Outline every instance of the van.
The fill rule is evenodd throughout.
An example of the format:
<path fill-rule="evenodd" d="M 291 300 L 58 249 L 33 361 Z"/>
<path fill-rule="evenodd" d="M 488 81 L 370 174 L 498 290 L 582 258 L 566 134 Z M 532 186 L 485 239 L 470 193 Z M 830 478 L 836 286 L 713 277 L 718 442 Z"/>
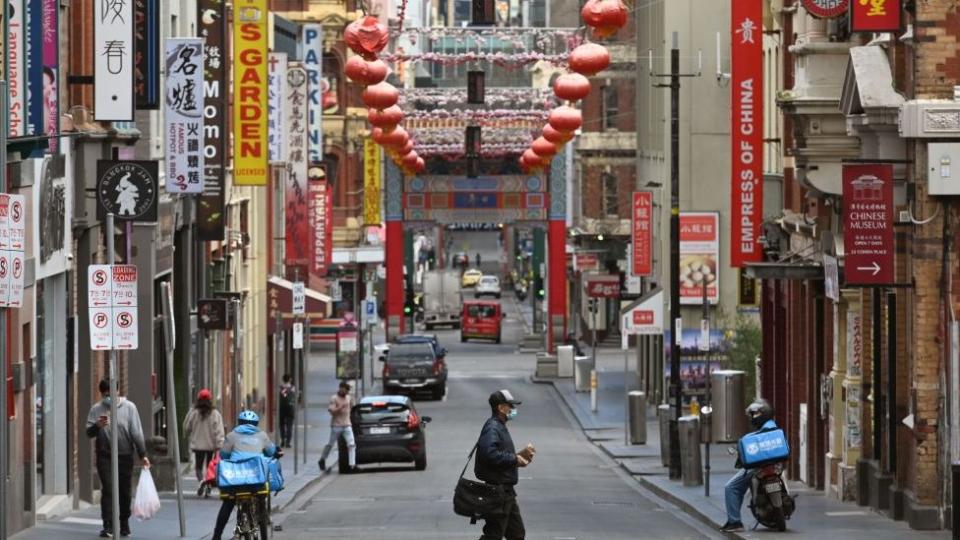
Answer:
<path fill-rule="evenodd" d="M 461 342 L 466 342 L 468 338 L 487 339 L 494 340 L 497 344 L 501 343 L 503 314 L 499 302 L 474 300 L 474 301 L 464 301 L 461 316 Z"/>

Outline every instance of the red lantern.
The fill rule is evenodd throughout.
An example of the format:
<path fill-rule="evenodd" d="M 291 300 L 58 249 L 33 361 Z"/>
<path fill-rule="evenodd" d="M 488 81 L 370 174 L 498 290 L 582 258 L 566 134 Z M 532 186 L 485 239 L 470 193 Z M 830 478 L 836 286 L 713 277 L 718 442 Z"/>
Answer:
<path fill-rule="evenodd" d="M 559 131 L 549 124 L 547 124 L 543 129 L 543 138 L 557 145 L 565 144 L 567 142 L 572 138 L 572 133 Z"/>
<path fill-rule="evenodd" d="M 580 110 L 565 105 L 557 108 L 550 112 L 549 117 L 549 125 L 558 131 L 563 132 L 573 132 L 582 125 L 582 116 Z"/>
<path fill-rule="evenodd" d="M 353 81 L 365 85 L 372 85 L 383 81 L 386 77 L 388 73 L 387 65 L 379 59 L 371 61 L 366 60 L 360 56 L 352 56 L 346 63 L 344 69 L 345 74 Z"/>
<path fill-rule="evenodd" d="M 553 85 L 555 94 L 558 98 L 571 101 L 576 101 L 585 98 L 591 92 L 591 86 L 589 81 L 585 76 L 578 73 L 568 73 L 557 78 Z"/>
<path fill-rule="evenodd" d="M 361 96 L 364 103 L 369 107 L 382 110 L 392 106 L 396 104 L 399 98 L 399 90 L 389 83 L 383 82 L 366 87 Z"/>
<path fill-rule="evenodd" d="M 369 16 L 357 20 L 347 26 L 344 31 L 344 40 L 351 49 L 358 54 L 369 59 L 375 59 L 378 52 L 382 50 L 387 44 L 389 36 L 388 31 L 386 26 L 380 23 L 376 17 Z"/>
<path fill-rule="evenodd" d="M 528 148 L 529 149 L 525 150 L 521 158 L 526 164 L 529 169 L 536 169 L 544 167 L 547 163 L 542 157 L 536 154 L 533 150 Z"/>
<path fill-rule="evenodd" d="M 405 154 L 402 159 L 403 164 L 407 167 L 412 169 L 416 167 L 417 163 L 420 158 L 416 152 L 411 150 L 410 152 Z"/>
<path fill-rule="evenodd" d="M 543 137 L 538 137 L 531 145 L 531 150 L 539 156 L 545 159 L 549 158 L 557 153 L 557 148 L 555 144 L 547 140 Z"/>
<path fill-rule="evenodd" d="M 585 24 L 591 27 L 595 36 L 599 38 L 609 37 L 614 34 L 627 23 L 628 15 L 628 9 L 621 0 L 588 0 L 581 11 L 581 16 Z"/>
<path fill-rule="evenodd" d="M 389 132 L 381 134 L 380 141 L 378 141 L 381 145 L 395 149 L 401 148 L 406 144 L 409 139 L 409 136 L 407 132 L 401 125 Z"/>
<path fill-rule="evenodd" d="M 394 105 L 383 110 L 368 109 L 368 120 L 373 126 L 382 128 L 386 132 L 393 130 L 403 119 L 405 115 L 402 109 L 398 106 Z"/>
<path fill-rule="evenodd" d="M 601 45 L 593 43 L 585 43 L 575 48 L 570 54 L 569 59 L 569 66 L 571 70 L 584 75 L 591 76 L 607 68 L 610 63 L 610 55 L 608 50 Z"/>
<path fill-rule="evenodd" d="M 424 158 L 418 156 L 416 162 L 416 163 L 413 167 L 414 171 L 418 173 L 422 173 L 426 170 L 426 166 Z"/>
<path fill-rule="evenodd" d="M 404 146 L 398 150 L 399 154 L 404 155 L 404 156 L 414 151 L 414 145 L 413 141 L 408 139 Z"/>

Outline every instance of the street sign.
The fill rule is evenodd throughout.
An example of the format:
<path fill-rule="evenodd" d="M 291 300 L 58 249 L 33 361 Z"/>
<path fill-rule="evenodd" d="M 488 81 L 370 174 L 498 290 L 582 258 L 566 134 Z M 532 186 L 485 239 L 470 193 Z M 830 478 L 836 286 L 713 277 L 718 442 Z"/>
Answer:
<path fill-rule="evenodd" d="M 11 265 L 10 256 L 12 252 L 5 250 L 0 251 L 0 307 L 8 307 L 10 298 L 10 267 Z"/>
<path fill-rule="evenodd" d="M 26 216 L 25 197 L 11 194 L 0 194 L 0 307 L 18 308 L 22 307 L 25 269 L 25 230 Z"/>
<path fill-rule="evenodd" d="M 305 285 L 303 282 L 294 282 L 292 285 L 292 313 L 295 315 L 301 315 L 305 314 L 305 302 L 306 304 Z"/>
<path fill-rule="evenodd" d="M 20 195 L 11 195 L 9 197 L 8 229 L 9 245 L 8 249 L 14 251 L 25 251 L 25 228 L 26 224 L 25 213 L 25 197 Z"/>
<path fill-rule="evenodd" d="M 364 311 L 363 309 L 364 320 L 368 326 L 372 326 L 378 323 L 377 305 L 375 299 L 365 299 L 364 302 Z"/>
<path fill-rule="evenodd" d="M 228 303 L 227 299 L 218 298 L 214 299 L 200 299 L 197 304 L 198 318 L 198 328 L 206 330 L 226 330 L 228 327 Z"/>
<path fill-rule="evenodd" d="M 303 349 L 304 333 L 304 324 L 301 322 L 297 322 L 293 324 L 293 342 L 292 346 L 294 350 L 299 350 Z"/>
<path fill-rule="evenodd" d="M 7 307 L 14 308 L 22 307 L 23 299 L 25 260 L 23 251 L 12 250 L 7 252 L 10 257 L 10 261 L 9 272 L 10 276 L 9 281 L 9 297 Z"/>
<path fill-rule="evenodd" d="M 4 193 L 0 193 L 0 251 L 9 250 L 9 232 L 8 223 L 9 219 L 10 195 Z"/>
<path fill-rule="evenodd" d="M 584 291 L 588 297 L 597 298 L 620 298 L 620 281 L 619 276 L 604 274 L 602 275 L 593 275 L 587 276 L 585 280 Z"/>
<path fill-rule="evenodd" d="M 332 302 L 342 302 L 342 289 L 341 285 L 339 281 L 330 281 L 329 291 Z"/>
<path fill-rule="evenodd" d="M 653 215 L 653 193 L 649 191 L 633 192 L 632 231 L 632 276 L 648 276 L 652 274 L 652 237 L 653 227 L 652 223 Z"/>
<path fill-rule="evenodd" d="M 621 314 L 621 332 L 626 335 L 663 335 L 664 292 L 660 289 L 655 292 L 627 307 Z"/>
<path fill-rule="evenodd" d="M 845 256 L 844 273 L 846 285 L 882 285 L 894 283 L 893 178 L 893 165 L 888 163 L 849 163 L 843 165 L 843 215 Z"/>
<path fill-rule="evenodd" d="M 88 309 L 91 345 L 91 350 L 133 350 L 138 348 L 137 285 L 137 268 L 133 265 L 89 265 L 88 270 Z"/>

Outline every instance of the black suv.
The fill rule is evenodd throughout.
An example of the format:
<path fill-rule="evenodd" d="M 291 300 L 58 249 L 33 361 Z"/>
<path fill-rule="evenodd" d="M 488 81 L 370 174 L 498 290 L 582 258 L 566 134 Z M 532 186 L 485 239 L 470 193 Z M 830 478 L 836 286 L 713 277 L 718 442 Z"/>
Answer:
<path fill-rule="evenodd" d="M 411 342 L 396 342 L 391 344 L 386 356 L 379 359 L 384 363 L 382 374 L 384 394 L 397 394 L 403 391 L 413 392 L 428 391 L 434 399 L 442 399 L 446 391 L 447 372 L 445 363 L 433 344 L 427 340 L 418 340 Z"/>

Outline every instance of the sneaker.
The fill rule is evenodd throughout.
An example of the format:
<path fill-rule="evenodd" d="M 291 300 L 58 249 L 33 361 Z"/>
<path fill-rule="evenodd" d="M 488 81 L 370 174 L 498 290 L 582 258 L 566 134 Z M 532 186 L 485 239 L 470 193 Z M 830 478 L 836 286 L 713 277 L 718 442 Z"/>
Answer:
<path fill-rule="evenodd" d="M 326 466 L 325 459 L 321 458 L 318 463 L 319 467 L 321 471 L 326 471 Z"/>
<path fill-rule="evenodd" d="M 129 537 L 131 534 L 129 524 L 121 524 L 120 535 L 122 537 Z"/>
<path fill-rule="evenodd" d="M 104 538 L 112 538 L 113 535 L 109 528 L 102 528 L 99 533 L 99 537 Z"/>
<path fill-rule="evenodd" d="M 737 532 L 745 530 L 743 525 L 741 521 L 737 521 L 733 522 L 728 520 L 720 529 L 723 532 Z"/>
<path fill-rule="evenodd" d="M 197 496 L 198 498 L 203 497 L 203 495 L 206 489 L 205 483 L 201 483 L 197 491 Z"/>

